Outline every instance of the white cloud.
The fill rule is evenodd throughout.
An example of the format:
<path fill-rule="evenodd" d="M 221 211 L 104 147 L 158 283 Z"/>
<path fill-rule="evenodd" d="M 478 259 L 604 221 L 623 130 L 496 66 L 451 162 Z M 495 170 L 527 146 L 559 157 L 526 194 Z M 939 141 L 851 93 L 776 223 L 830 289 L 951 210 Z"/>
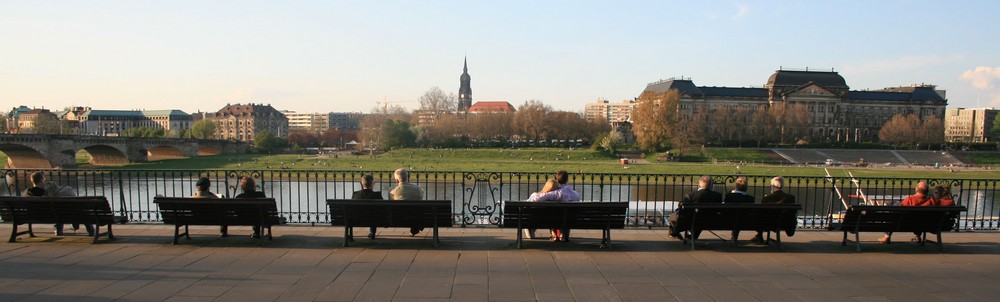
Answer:
<path fill-rule="evenodd" d="M 962 55 L 950 55 L 946 56 L 934 55 L 924 55 L 920 56 L 904 56 L 896 58 L 863 62 L 856 64 L 845 65 L 843 71 L 847 73 L 862 74 L 893 72 L 924 68 L 928 66 L 955 61 L 962 59 Z"/>
<path fill-rule="evenodd" d="M 979 66 L 972 70 L 968 70 L 963 73 L 960 78 L 969 82 L 974 87 L 981 90 L 991 90 L 995 87 L 994 83 L 1000 80 L 1000 66 Z M 997 96 L 995 93 L 992 101 L 997 102 Z"/>
<path fill-rule="evenodd" d="M 735 20 L 740 20 L 750 13 L 751 9 L 749 5 L 743 4 L 739 4 L 737 5 L 738 9 L 737 12 L 734 17 Z"/>

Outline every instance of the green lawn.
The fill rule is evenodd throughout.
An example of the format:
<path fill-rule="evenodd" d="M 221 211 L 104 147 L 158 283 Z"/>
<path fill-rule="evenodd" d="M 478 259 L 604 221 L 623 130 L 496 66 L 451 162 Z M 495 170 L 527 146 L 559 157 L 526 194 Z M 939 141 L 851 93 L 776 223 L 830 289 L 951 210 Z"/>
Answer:
<path fill-rule="evenodd" d="M 407 149 L 388 152 L 375 157 L 368 155 L 343 155 L 339 156 L 293 155 L 288 154 L 274 155 L 247 154 L 243 155 L 223 155 L 181 159 L 165 160 L 119 167 L 107 167 L 106 169 L 237 169 L 259 170 L 268 169 L 317 170 L 392 170 L 400 167 L 420 171 L 491 171 L 546 172 L 560 170 L 593 173 L 676 174 L 708 174 L 719 175 L 732 174 L 806 176 L 822 176 L 826 173 L 822 167 L 807 167 L 752 164 L 738 166 L 738 158 L 731 158 L 732 162 L 708 162 L 702 163 L 680 162 L 657 162 L 652 155 L 648 163 L 621 165 L 615 157 L 604 153 L 587 150 L 572 150 L 548 148 L 533 148 L 520 150 L 498 149 L 459 149 L 453 150 Z M 888 169 L 833 167 L 829 172 L 835 176 L 846 176 L 848 171 L 859 177 L 912 177 L 918 175 L 929 178 L 1000 178 L 1000 171 L 959 169 L 953 172 L 947 169 L 917 168 L 892 168 Z M 742 160 L 749 162 L 767 161 L 767 157 L 762 152 L 746 149 L 708 149 L 709 156 L 730 157 L 742 156 Z M 77 154 L 82 168 L 95 168 L 86 165 L 86 154 Z M 0 160 L 7 160 L 0 152 Z"/>

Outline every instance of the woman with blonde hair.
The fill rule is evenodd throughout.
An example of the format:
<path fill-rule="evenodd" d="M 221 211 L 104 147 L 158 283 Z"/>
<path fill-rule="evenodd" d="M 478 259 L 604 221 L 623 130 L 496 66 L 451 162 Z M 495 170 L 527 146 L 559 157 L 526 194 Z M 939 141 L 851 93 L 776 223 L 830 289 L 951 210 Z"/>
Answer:
<path fill-rule="evenodd" d="M 548 179 L 540 191 L 531 194 L 527 201 L 535 202 L 540 201 L 556 201 L 559 196 L 552 194 L 544 194 L 546 193 L 555 191 L 559 189 L 560 185 L 556 179 Z M 525 236 L 530 239 L 535 239 L 535 233 L 536 229 L 524 229 Z M 550 239 L 554 241 L 558 240 L 560 237 L 556 230 L 550 230 Z"/>

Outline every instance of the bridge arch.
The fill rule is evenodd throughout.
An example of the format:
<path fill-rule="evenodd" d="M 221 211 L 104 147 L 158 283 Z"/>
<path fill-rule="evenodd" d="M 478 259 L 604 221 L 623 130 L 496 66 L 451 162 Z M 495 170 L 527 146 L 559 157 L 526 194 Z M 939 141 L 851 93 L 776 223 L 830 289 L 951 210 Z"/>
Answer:
<path fill-rule="evenodd" d="M 46 169 L 53 168 L 53 164 L 39 151 L 25 145 L 17 144 L 0 144 L 0 152 L 3 152 L 7 157 L 6 167 L 11 168 Z"/>
<path fill-rule="evenodd" d="M 204 145 L 200 145 L 197 151 L 198 156 L 207 156 L 218 155 L 224 152 L 222 149 L 214 146 Z"/>
<path fill-rule="evenodd" d="M 181 149 L 171 146 L 162 145 L 158 146 L 152 147 L 146 150 L 148 160 L 156 160 L 171 159 L 184 158 L 188 157 Z"/>
<path fill-rule="evenodd" d="M 82 148 L 90 154 L 90 164 L 95 165 L 113 166 L 124 165 L 131 163 L 124 151 L 109 145 L 98 144 L 100 145 L 92 145 Z"/>

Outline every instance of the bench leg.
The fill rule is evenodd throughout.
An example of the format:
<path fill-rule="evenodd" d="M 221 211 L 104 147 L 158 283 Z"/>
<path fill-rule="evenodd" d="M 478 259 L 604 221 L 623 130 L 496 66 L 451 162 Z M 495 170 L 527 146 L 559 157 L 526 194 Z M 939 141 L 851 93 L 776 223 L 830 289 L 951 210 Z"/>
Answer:
<path fill-rule="evenodd" d="M 12 223 L 11 226 L 11 234 L 9 239 L 8 242 L 11 243 L 15 242 L 18 235 L 17 228 L 18 225 L 16 223 Z"/>
<path fill-rule="evenodd" d="M 29 237 L 36 237 L 36 236 L 33 232 L 33 227 L 31 223 L 28 223 L 28 233 Z"/>
<path fill-rule="evenodd" d="M 696 239 L 694 235 L 696 232 L 692 231 L 685 232 L 685 238 L 689 238 L 690 236 L 690 248 L 691 250 L 695 250 L 695 243 Z"/>
<path fill-rule="evenodd" d="M 189 229 L 189 225 L 184 225 L 185 230 L 184 234 L 186 239 L 189 240 L 191 239 Z"/>
<path fill-rule="evenodd" d="M 114 223 L 111 223 L 107 225 L 107 232 L 109 240 L 116 240 L 116 239 L 113 234 L 112 228 L 112 224 Z M 97 225 L 95 223 L 95 233 L 97 233 L 96 231 L 96 227 Z"/>
<path fill-rule="evenodd" d="M 180 233 L 179 230 L 180 226 L 179 225 L 175 225 L 174 236 L 173 234 L 172 244 L 174 245 L 178 244 L 178 238 L 180 237 Z"/>
<path fill-rule="evenodd" d="M 438 248 L 439 246 L 438 228 L 434 226 L 433 231 L 433 244 L 434 248 Z"/>
<path fill-rule="evenodd" d="M 937 242 L 936 242 L 939 247 L 939 252 L 944 252 L 943 244 L 942 239 L 942 235 L 940 231 L 937 234 Z"/>
<path fill-rule="evenodd" d="M 350 238 L 351 227 L 345 225 L 344 234 L 344 240 L 343 245 L 344 247 L 348 247 Z"/>
<path fill-rule="evenodd" d="M 522 235 L 523 229 L 519 227 L 518 229 L 517 227 L 516 244 L 517 248 L 520 249 L 522 248 Z"/>
<path fill-rule="evenodd" d="M 779 251 L 783 251 L 782 245 L 781 242 L 781 234 L 780 236 L 781 231 L 780 228 L 779 230 L 775 232 L 776 237 L 776 241 L 777 247 Z"/>
<path fill-rule="evenodd" d="M 96 244 L 98 241 L 99 236 L 100 238 L 100 225 L 98 224 L 94 226 L 94 232 L 92 240 L 92 244 Z"/>
<path fill-rule="evenodd" d="M 855 239 L 856 247 L 856 251 L 859 252 L 861 251 L 860 238 L 860 230 L 859 232 L 855 232 Z"/>

